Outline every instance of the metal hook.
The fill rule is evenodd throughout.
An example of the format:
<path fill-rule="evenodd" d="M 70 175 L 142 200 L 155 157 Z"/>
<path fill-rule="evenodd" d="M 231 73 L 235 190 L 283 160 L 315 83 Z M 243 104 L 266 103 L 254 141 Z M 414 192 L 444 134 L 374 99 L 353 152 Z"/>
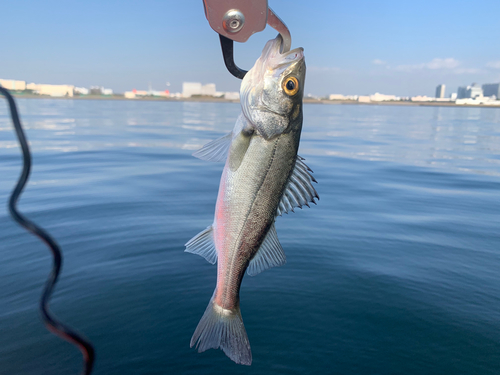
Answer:
<path fill-rule="evenodd" d="M 219 34 L 223 57 L 226 67 L 231 74 L 237 78 L 243 79 L 248 71 L 242 69 L 237 66 L 234 61 L 234 41 L 223 35 Z M 271 8 L 268 8 L 267 19 L 267 24 L 274 28 L 274 29 L 280 33 L 283 39 L 283 43 L 281 53 L 284 53 L 289 51 L 291 47 L 291 36 L 287 27 L 281 19 L 273 12 Z M 243 24 L 244 18 L 239 25 L 240 29 Z"/>
<path fill-rule="evenodd" d="M 231 74 L 237 78 L 243 79 L 248 71 L 240 69 L 234 62 L 234 49 L 233 40 L 230 39 L 224 36 L 219 34 L 223 57 L 226 67 Z"/>

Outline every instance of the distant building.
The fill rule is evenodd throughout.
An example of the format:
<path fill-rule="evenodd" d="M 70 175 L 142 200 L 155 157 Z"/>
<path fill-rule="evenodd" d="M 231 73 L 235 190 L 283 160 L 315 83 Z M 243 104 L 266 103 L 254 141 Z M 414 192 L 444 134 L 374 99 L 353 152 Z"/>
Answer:
<path fill-rule="evenodd" d="M 239 92 L 225 92 L 224 94 L 224 98 L 228 100 L 239 100 L 240 98 Z"/>
<path fill-rule="evenodd" d="M 457 92 L 457 99 L 462 99 L 467 98 L 467 86 L 460 86 L 462 87 L 458 87 Z"/>
<path fill-rule="evenodd" d="M 443 84 L 441 84 L 436 87 L 436 92 L 435 97 L 438 98 L 445 98 L 445 85 Z"/>
<path fill-rule="evenodd" d="M 500 99 L 500 83 L 495 83 L 497 84 L 483 84 L 482 87 L 483 92 L 483 96 L 488 97 L 490 97 L 494 96 L 498 99 Z"/>
<path fill-rule="evenodd" d="M 475 98 L 470 98 L 458 99 L 454 102 L 457 104 L 474 105 L 485 105 L 500 106 L 500 100 L 495 100 L 495 99 L 491 97 L 478 96 Z"/>
<path fill-rule="evenodd" d="M 64 96 L 73 97 L 74 91 L 74 85 L 61 85 L 39 84 L 31 83 L 26 85 L 26 89 L 31 90 L 35 93 L 41 95 L 46 95 L 54 97 L 62 97 Z"/>
<path fill-rule="evenodd" d="M 113 95 L 113 91 L 114 90 L 110 89 L 103 88 L 101 89 L 102 95 L 106 95 L 109 96 Z"/>
<path fill-rule="evenodd" d="M 476 83 L 473 83 L 472 86 L 468 87 L 467 93 L 469 98 L 483 97 L 483 91 L 481 87 Z"/>
<path fill-rule="evenodd" d="M 450 98 L 452 101 L 457 99 L 457 93 L 451 93 L 450 96 Z"/>
<path fill-rule="evenodd" d="M 101 95 L 102 93 L 102 87 L 96 86 L 91 86 L 90 89 L 90 94 L 93 95 Z"/>
<path fill-rule="evenodd" d="M 194 96 L 213 96 L 211 97 L 217 96 L 216 88 L 215 84 L 211 83 L 204 85 L 198 82 L 183 82 L 183 86 L 182 95 L 183 97 L 188 98 Z"/>
<path fill-rule="evenodd" d="M 0 79 L 0 85 L 6 89 L 8 90 L 17 91 L 22 91 L 26 90 L 26 83 L 25 81 L 13 80 Z"/>
<path fill-rule="evenodd" d="M 421 102 L 434 101 L 435 98 L 433 98 L 425 96 L 415 96 L 410 98 L 410 101 L 415 102 Z"/>
<path fill-rule="evenodd" d="M 168 97 L 170 94 L 169 90 L 162 91 L 158 91 L 152 90 L 150 93 L 151 96 L 158 97 Z"/>
<path fill-rule="evenodd" d="M 371 102 L 370 97 L 371 96 L 358 96 L 358 102 L 364 102 L 366 103 Z"/>
<path fill-rule="evenodd" d="M 370 95 L 370 101 L 376 102 L 387 101 L 396 101 L 400 99 L 401 98 L 394 96 L 396 95 L 387 95 L 378 93 L 374 93 L 376 94 Z"/>
<path fill-rule="evenodd" d="M 202 84 L 198 82 L 183 82 L 182 89 L 182 96 L 187 98 L 192 96 L 195 95 L 201 95 L 202 89 Z"/>
<path fill-rule="evenodd" d="M 481 87 L 476 83 L 474 83 L 470 86 L 463 86 L 458 88 L 457 93 L 457 99 L 459 99 L 474 98 L 483 96 L 483 91 Z"/>
<path fill-rule="evenodd" d="M 203 85 L 201 89 L 201 95 L 208 96 L 215 96 L 216 90 L 216 85 L 212 83 L 208 83 L 210 84 Z"/>
<path fill-rule="evenodd" d="M 341 94 L 330 94 L 329 96 L 329 100 L 344 100 L 345 98 L 345 96 Z"/>
<path fill-rule="evenodd" d="M 89 89 L 81 87 L 75 87 L 74 90 L 74 94 L 81 95 L 88 95 L 90 91 Z"/>

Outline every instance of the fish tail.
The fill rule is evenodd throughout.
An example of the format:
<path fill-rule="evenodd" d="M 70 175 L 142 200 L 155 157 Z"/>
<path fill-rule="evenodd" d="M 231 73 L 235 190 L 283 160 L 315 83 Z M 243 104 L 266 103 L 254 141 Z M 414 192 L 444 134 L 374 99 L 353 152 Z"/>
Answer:
<path fill-rule="evenodd" d="M 238 364 L 250 365 L 252 361 L 252 356 L 249 342 L 240 311 L 239 306 L 231 310 L 223 308 L 216 304 L 213 296 L 192 337 L 190 344 L 191 347 L 196 346 L 200 353 L 212 348 L 216 349 L 220 347 L 229 358 Z"/>

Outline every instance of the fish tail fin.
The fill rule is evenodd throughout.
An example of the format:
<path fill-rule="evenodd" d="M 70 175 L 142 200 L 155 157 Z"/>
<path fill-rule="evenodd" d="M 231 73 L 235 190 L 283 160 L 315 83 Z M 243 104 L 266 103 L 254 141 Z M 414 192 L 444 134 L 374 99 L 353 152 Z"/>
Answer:
<path fill-rule="evenodd" d="M 238 364 L 250 365 L 252 361 L 252 356 L 250 346 L 239 307 L 232 310 L 225 309 L 216 304 L 213 296 L 192 337 L 190 344 L 191 347 L 196 346 L 200 353 L 212 348 L 216 349 L 220 347 L 229 358 Z"/>

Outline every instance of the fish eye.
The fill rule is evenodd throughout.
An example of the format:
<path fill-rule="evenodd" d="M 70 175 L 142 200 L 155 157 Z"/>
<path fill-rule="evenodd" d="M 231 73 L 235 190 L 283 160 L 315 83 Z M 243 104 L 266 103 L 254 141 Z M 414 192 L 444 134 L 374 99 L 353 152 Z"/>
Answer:
<path fill-rule="evenodd" d="M 288 78 L 284 80 L 283 87 L 284 92 L 289 96 L 292 96 L 296 94 L 299 90 L 299 83 L 296 77 L 289 77 Z"/>

